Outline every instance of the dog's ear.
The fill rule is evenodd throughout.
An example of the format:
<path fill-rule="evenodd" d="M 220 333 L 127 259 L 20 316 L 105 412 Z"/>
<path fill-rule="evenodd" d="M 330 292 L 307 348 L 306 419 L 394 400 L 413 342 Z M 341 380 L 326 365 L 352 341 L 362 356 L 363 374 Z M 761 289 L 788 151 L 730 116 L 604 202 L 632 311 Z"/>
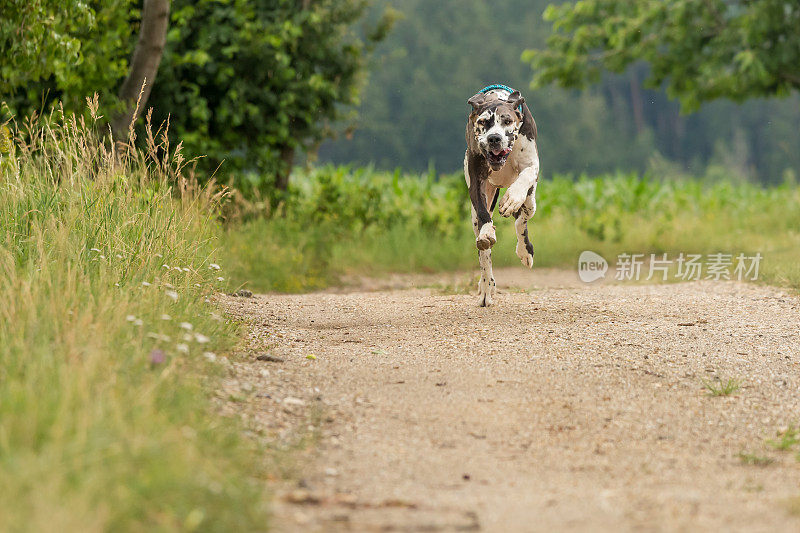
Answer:
<path fill-rule="evenodd" d="M 520 107 L 525 103 L 525 99 L 519 91 L 514 91 L 508 98 L 508 102 L 512 105 L 515 110 Z"/>
<path fill-rule="evenodd" d="M 467 103 L 472 106 L 473 110 L 476 111 L 484 104 L 485 100 L 485 95 L 479 92 L 470 98 Z"/>

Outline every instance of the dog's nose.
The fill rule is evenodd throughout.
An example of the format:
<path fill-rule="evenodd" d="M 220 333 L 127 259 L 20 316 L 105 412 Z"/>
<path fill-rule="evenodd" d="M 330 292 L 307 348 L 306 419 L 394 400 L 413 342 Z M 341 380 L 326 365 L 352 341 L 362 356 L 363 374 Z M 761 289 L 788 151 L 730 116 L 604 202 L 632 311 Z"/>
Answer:
<path fill-rule="evenodd" d="M 488 136 L 487 140 L 490 145 L 496 145 L 501 143 L 502 141 L 502 136 L 498 134 L 493 134 Z"/>

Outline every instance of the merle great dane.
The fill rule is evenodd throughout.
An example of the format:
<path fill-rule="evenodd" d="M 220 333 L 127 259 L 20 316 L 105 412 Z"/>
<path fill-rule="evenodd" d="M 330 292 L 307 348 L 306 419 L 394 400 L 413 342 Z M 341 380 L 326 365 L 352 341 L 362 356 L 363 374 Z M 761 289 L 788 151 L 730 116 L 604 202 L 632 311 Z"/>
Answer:
<path fill-rule="evenodd" d="M 486 87 L 467 101 L 472 107 L 466 131 L 467 149 L 464 162 L 465 175 L 472 207 L 472 222 L 478 250 L 481 275 L 478 286 L 480 306 L 492 306 L 496 292 L 496 283 L 492 272 L 491 247 L 497 242 L 492 217 L 500 188 L 508 188 L 499 203 L 499 213 L 505 217 L 514 216 L 517 241 L 516 253 L 525 267 L 532 268 L 534 251 L 528 235 L 527 222 L 533 215 L 536 208 L 535 195 L 540 167 L 536 142 L 537 130 L 533 117 L 520 92 L 501 85 Z"/>

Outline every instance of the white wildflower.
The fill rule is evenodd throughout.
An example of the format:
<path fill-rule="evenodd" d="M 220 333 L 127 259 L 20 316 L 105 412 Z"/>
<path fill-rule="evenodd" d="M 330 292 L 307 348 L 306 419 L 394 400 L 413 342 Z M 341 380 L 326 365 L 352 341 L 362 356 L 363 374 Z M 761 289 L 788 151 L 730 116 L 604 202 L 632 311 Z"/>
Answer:
<path fill-rule="evenodd" d="M 193 329 L 193 325 L 191 323 L 185 322 L 181 322 L 179 325 L 179 327 L 188 331 L 192 330 Z"/>
<path fill-rule="evenodd" d="M 97 248 L 92 248 L 89 250 L 95 252 L 100 253 L 101 251 L 101 250 Z"/>
<path fill-rule="evenodd" d="M 143 320 L 141 319 L 137 319 L 133 321 L 133 325 L 138 327 L 143 325 Z"/>
<path fill-rule="evenodd" d="M 168 321 L 172 319 L 172 317 L 168 314 L 162 314 L 160 318 L 163 320 Z"/>
<path fill-rule="evenodd" d="M 211 263 L 208 268 L 212 270 L 220 270 L 221 268 L 218 264 L 214 263 Z"/>
<path fill-rule="evenodd" d="M 178 352 L 186 354 L 189 353 L 189 349 L 188 345 L 183 343 L 179 343 L 178 345 L 177 343 L 176 349 Z"/>
<path fill-rule="evenodd" d="M 197 343 L 204 344 L 210 342 L 210 338 L 206 336 L 199 333 L 195 333 L 195 339 Z"/>
<path fill-rule="evenodd" d="M 164 265 L 163 263 L 162 268 L 169 269 L 170 269 L 169 265 L 165 264 Z"/>
<path fill-rule="evenodd" d="M 225 278 L 221 276 L 220 276 L 215 279 L 218 279 L 216 280 L 221 282 L 225 280 Z"/>
<path fill-rule="evenodd" d="M 126 317 L 126 321 L 130 322 L 134 322 L 136 320 L 136 316 L 134 315 L 127 315 Z"/>
<path fill-rule="evenodd" d="M 152 284 L 146 281 L 143 281 L 142 284 L 142 286 L 146 287 L 150 287 L 151 285 Z"/>
<path fill-rule="evenodd" d="M 183 340 L 186 342 L 192 342 L 193 340 L 193 336 L 187 333 L 182 336 L 182 340 Z"/>
<path fill-rule="evenodd" d="M 183 270 L 182 271 L 186 273 L 190 273 L 192 271 L 189 268 L 185 267 L 181 269 Z"/>
<path fill-rule="evenodd" d="M 217 358 L 216 354 L 212 352 L 208 351 L 203 353 L 203 357 L 210 362 L 215 362 Z"/>
<path fill-rule="evenodd" d="M 171 338 L 167 335 L 153 332 L 148 332 L 146 336 L 153 339 L 159 340 L 165 342 L 170 342 Z"/>
<path fill-rule="evenodd" d="M 167 290 L 168 291 L 165 291 L 166 296 L 167 296 L 173 300 L 173 301 L 177 301 L 178 299 L 178 294 L 176 291 L 172 290 Z"/>
<path fill-rule="evenodd" d="M 123 256 L 120 254 L 116 254 L 116 258 L 119 259 L 123 259 Z"/>

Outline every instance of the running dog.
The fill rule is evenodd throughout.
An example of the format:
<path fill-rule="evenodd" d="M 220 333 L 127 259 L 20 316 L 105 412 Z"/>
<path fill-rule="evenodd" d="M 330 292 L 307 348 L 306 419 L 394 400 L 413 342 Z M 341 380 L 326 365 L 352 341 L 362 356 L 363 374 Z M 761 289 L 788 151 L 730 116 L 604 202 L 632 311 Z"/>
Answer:
<path fill-rule="evenodd" d="M 467 100 L 472 107 L 466 130 L 467 148 L 464 163 L 465 176 L 471 202 L 472 220 L 481 271 L 478 287 L 480 306 L 492 306 L 496 292 L 496 283 L 492 272 L 491 249 L 496 242 L 495 226 L 492 221 L 492 214 L 497 203 L 500 188 L 508 188 L 499 203 L 499 213 L 505 217 L 514 216 L 517 240 L 516 253 L 523 265 L 532 268 L 534 251 L 528 235 L 527 223 L 536 211 L 535 195 L 540 166 L 536 142 L 537 130 L 532 114 L 520 92 L 503 85 L 491 85 Z"/>

